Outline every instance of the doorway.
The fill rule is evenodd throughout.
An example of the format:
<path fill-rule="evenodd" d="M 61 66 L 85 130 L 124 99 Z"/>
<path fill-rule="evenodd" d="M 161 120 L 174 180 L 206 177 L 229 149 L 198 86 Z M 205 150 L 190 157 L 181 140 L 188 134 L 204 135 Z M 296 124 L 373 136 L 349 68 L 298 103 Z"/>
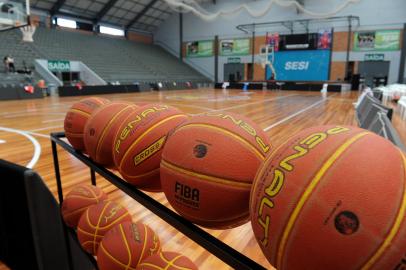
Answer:
<path fill-rule="evenodd" d="M 224 64 L 224 81 L 233 82 L 237 82 L 243 80 L 245 75 L 245 71 L 244 64 L 242 63 L 226 63 L 228 64 Z"/>
<path fill-rule="evenodd" d="M 363 61 L 359 63 L 358 74 L 359 72 L 360 76 L 364 78 L 365 84 L 366 85 L 372 87 L 378 86 L 381 84 L 386 84 L 389 72 L 390 66 L 390 61 Z"/>

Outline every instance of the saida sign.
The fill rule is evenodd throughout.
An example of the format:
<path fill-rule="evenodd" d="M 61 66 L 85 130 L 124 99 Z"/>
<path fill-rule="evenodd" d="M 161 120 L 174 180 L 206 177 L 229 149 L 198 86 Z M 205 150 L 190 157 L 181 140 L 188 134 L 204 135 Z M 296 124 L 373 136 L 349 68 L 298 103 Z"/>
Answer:
<path fill-rule="evenodd" d="M 50 71 L 57 72 L 69 72 L 71 68 L 70 67 L 70 61 L 64 60 L 48 60 L 48 68 Z"/>

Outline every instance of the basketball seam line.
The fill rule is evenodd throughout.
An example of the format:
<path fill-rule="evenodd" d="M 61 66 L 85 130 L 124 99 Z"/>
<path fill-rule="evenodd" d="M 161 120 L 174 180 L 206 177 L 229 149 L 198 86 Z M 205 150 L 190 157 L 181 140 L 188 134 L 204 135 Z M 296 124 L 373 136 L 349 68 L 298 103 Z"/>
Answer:
<path fill-rule="evenodd" d="M 130 106 L 126 106 L 126 107 L 122 109 L 114 115 L 114 116 L 104 127 L 101 135 L 98 140 L 96 148 L 95 156 L 97 161 L 100 154 L 99 151 L 102 145 L 104 145 L 100 142 L 104 142 L 105 137 L 108 129 L 113 125 L 115 120 L 125 111 L 129 108 L 131 108 Z"/>
<path fill-rule="evenodd" d="M 83 187 L 86 189 L 91 193 L 92 193 L 92 194 L 96 199 L 98 204 L 99 201 L 99 198 L 98 197 L 92 188 L 85 186 Z M 103 195 L 103 192 L 100 192 L 100 199 Z"/>
<path fill-rule="evenodd" d="M 72 108 L 68 111 L 72 111 L 80 114 L 84 116 L 90 117 L 91 115 L 91 114 L 80 109 L 74 108 Z"/>
<path fill-rule="evenodd" d="M 100 141 L 104 139 L 104 136 L 106 131 L 108 127 L 110 127 L 113 121 L 112 122 L 113 118 L 115 120 L 117 115 L 127 108 L 127 105 L 125 108 L 120 110 L 120 111 L 116 113 L 112 119 L 110 119 L 106 125 L 104 125 L 102 133 L 98 140 L 95 153 L 96 158 L 96 160 L 98 156 L 98 152 L 100 145 Z M 102 108 L 105 109 L 111 107 L 115 105 L 117 105 L 117 103 L 111 103 Z M 95 118 L 96 114 L 92 114 L 88 121 L 89 122 Z"/>
<path fill-rule="evenodd" d="M 236 139 L 237 139 L 237 141 L 243 142 L 244 145 L 248 145 L 249 147 L 260 159 L 262 162 L 265 158 L 266 154 L 261 153 L 254 145 L 243 137 L 238 134 L 227 129 L 210 124 L 200 123 L 193 123 L 191 124 L 187 124 L 180 127 L 172 134 L 174 134 L 180 130 L 187 128 L 194 127 L 192 126 L 204 127 L 210 129 L 217 129 L 215 130 L 222 132 L 220 133 L 225 133 Z"/>
<path fill-rule="evenodd" d="M 77 231 L 80 231 L 82 233 L 92 237 L 96 235 L 96 237 L 103 237 L 103 235 L 101 235 L 97 234 L 97 235 L 93 233 L 88 232 L 79 227 L 78 226 Z"/>
<path fill-rule="evenodd" d="M 113 261 L 123 267 L 126 267 L 126 265 L 118 260 L 119 259 L 114 258 L 106 249 L 103 244 L 104 243 L 101 243 L 99 248 L 101 248 L 101 249 L 107 257 L 108 257 Z M 130 270 L 136 270 L 136 268 L 130 267 L 126 269 Z"/>
<path fill-rule="evenodd" d="M 137 137 L 137 139 L 132 142 L 130 146 L 126 151 L 122 158 L 118 167 L 119 167 L 120 171 L 124 161 L 127 157 L 131 151 L 136 145 L 142 139 L 150 132 L 154 129 L 163 124 L 173 119 L 181 117 L 187 117 L 187 115 L 183 114 L 175 114 L 160 121 L 156 123 L 150 127 L 145 131 Z"/>
<path fill-rule="evenodd" d="M 397 215 L 391 228 L 387 236 L 383 242 L 374 254 L 374 255 L 370 257 L 361 269 L 366 270 L 372 267 L 390 245 L 393 239 L 399 231 L 401 223 L 404 221 L 404 217 L 406 212 L 406 184 L 403 180 L 403 197 Z M 403 164 L 403 173 L 405 179 L 406 173 L 406 159 L 402 152 L 398 149 L 400 153 Z"/>
<path fill-rule="evenodd" d="M 160 168 L 156 168 L 154 169 L 153 169 L 145 173 L 133 176 L 131 176 L 125 173 L 121 172 L 120 172 L 124 178 L 131 178 L 129 179 L 144 177 L 149 175 L 155 173 L 155 172 L 160 170 Z"/>
<path fill-rule="evenodd" d="M 96 97 L 92 97 L 98 102 L 99 102 L 100 105 L 104 105 L 109 103 L 103 103 L 105 102 L 100 99 L 101 98 Z"/>
<path fill-rule="evenodd" d="M 170 170 L 186 174 L 198 178 L 200 177 L 213 183 L 217 183 L 225 185 L 230 185 L 234 187 L 238 187 L 247 188 L 251 189 L 252 185 L 252 183 L 241 182 L 237 182 L 233 180 L 229 179 L 220 178 L 218 177 L 200 173 L 194 172 L 190 170 L 186 169 L 162 159 L 161 162 L 161 166 L 165 167 Z"/>
<path fill-rule="evenodd" d="M 146 247 L 146 243 L 148 238 L 148 232 L 147 228 L 143 223 L 144 233 L 144 241 L 142 250 L 140 256 L 138 260 L 137 265 L 139 265 L 144 255 Z"/>
<path fill-rule="evenodd" d="M 63 214 L 65 218 L 67 218 L 82 211 L 83 213 L 88 207 L 89 209 L 89 205 L 87 206 L 85 206 L 74 210 L 74 211 L 66 213 L 66 212 Z"/>
<path fill-rule="evenodd" d="M 281 238 L 279 242 L 278 247 L 276 252 L 277 260 L 276 266 L 278 269 L 282 269 L 282 265 L 285 248 L 287 244 L 290 234 L 297 219 L 306 202 L 325 174 L 331 167 L 337 159 L 339 159 L 348 147 L 363 137 L 371 133 L 368 132 L 363 132 L 355 135 L 348 139 L 339 147 L 334 152 L 320 168 L 307 186 L 305 190 L 301 195 L 295 207 L 291 213 L 289 217 Z"/>
<path fill-rule="evenodd" d="M 164 261 L 165 263 L 166 261 L 167 265 L 164 269 L 164 270 L 168 270 L 170 268 L 168 267 L 173 267 L 177 269 L 184 270 L 190 270 L 189 268 L 185 268 L 180 266 L 178 266 L 175 264 L 174 264 L 176 261 L 177 260 L 183 256 L 182 254 L 181 256 L 181 254 L 177 256 L 171 260 L 167 260 L 167 259 L 163 257 L 162 253 L 161 252 L 161 257 Z"/>
<path fill-rule="evenodd" d="M 159 270 L 164 270 L 164 268 L 158 266 L 151 263 L 145 262 L 143 262 L 139 264 L 138 267 L 146 266 Z"/>
<path fill-rule="evenodd" d="M 126 247 L 127 252 L 129 257 L 129 260 L 127 264 L 126 269 L 128 269 L 130 267 L 132 260 L 131 252 L 129 246 L 128 242 L 126 238 L 126 236 L 123 230 L 122 224 L 118 224 L 120 225 L 118 226 L 121 233 L 121 237 L 123 238 L 124 243 Z"/>
<path fill-rule="evenodd" d="M 105 226 L 99 227 L 100 230 L 105 230 L 110 228 L 115 225 L 116 225 L 116 222 L 131 214 L 127 211 L 126 210 L 125 214 L 121 215 L 119 218 L 115 219 L 113 223 L 110 224 Z M 92 229 L 96 229 L 96 228 L 93 224 L 89 224 Z"/>
<path fill-rule="evenodd" d="M 94 238 L 94 242 L 96 237 L 96 236 L 99 230 L 99 226 L 102 219 L 102 217 L 107 208 L 111 203 L 112 202 L 107 202 L 106 206 L 105 204 L 102 211 L 100 215 L 96 226 L 94 236 L 95 234 Z M 93 249 L 94 255 L 96 252 L 96 248 L 94 243 Z"/>

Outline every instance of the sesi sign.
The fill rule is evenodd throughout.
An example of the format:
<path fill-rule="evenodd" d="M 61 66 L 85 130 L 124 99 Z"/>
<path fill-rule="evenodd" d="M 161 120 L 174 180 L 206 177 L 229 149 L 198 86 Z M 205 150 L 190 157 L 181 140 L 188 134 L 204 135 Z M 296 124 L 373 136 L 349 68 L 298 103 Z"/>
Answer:
<path fill-rule="evenodd" d="M 273 66 L 276 72 L 276 80 L 291 81 L 323 81 L 328 80 L 329 76 L 330 56 L 331 50 L 297 50 L 295 51 L 281 51 L 275 52 L 274 57 Z M 268 66 L 266 72 L 268 80 L 271 78 L 272 72 Z"/>
<path fill-rule="evenodd" d="M 310 63 L 311 62 L 305 61 L 290 61 L 285 63 L 285 70 L 308 70 Z"/>

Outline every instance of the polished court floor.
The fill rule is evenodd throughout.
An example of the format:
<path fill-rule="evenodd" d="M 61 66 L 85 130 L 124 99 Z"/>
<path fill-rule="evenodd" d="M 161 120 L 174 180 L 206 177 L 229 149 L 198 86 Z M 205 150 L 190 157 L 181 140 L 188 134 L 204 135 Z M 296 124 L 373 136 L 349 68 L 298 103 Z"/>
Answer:
<path fill-rule="evenodd" d="M 239 90 L 227 90 L 202 89 L 192 90 L 138 93 L 134 94 L 102 95 L 113 101 L 123 100 L 138 103 L 160 102 L 174 106 L 191 115 L 212 111 L 220 111 L 224 110 L 244 115 L 250 118 L 265 130 L 274 146 L 284 141 L 286 137 L 305 128 L 317 125 L 333 124 L 346 125 L 356 125 L 353 102 L 359 97 L 357 92 L 322 94 L 318 92 L 292 91 L 257 91 L 243 92 Z M 8 160 L 22 165 L 33 164 L 35 169 L 43 178 L 52 192 L 56 195 L 56 186 L 49 133 L 63 130 L 63 121 L 66 112 L 73 103 L 81 99 L 81 97 L 64 98 L 53 97 L 39 100 L 9 101 L 0 101 L 0 158 Z M 98 176 L 98 183 L 108 194 L 110 198 L 119 202 L 126 206 L 132 214 L 135 221 L 140 221 L 146 223 L 158 233 L 164 250 L 180 252 L 191 258 L 201 269 L 229 269 L 225 264 L 179 232 L 171 227 L 103 179 Z M 206 230 L 238 251 L 245 254 L 267 268 L 272 268 L 263 256 L 252 234 L 250 224 L 249 223 L 234 229 L 221 231 L 217 230 Z M 64 190 L 65 194 L 76 184 L 91 182 L 87 167 L 59 148 L 59 156 Z M 406 122 L 400 119 L 395 104 L 387 104 L 395 108 L 393 124 L 406 144 Z M 155 199 L 169 207 L 165 197 L 163 193 L 151 194 Z"/>

